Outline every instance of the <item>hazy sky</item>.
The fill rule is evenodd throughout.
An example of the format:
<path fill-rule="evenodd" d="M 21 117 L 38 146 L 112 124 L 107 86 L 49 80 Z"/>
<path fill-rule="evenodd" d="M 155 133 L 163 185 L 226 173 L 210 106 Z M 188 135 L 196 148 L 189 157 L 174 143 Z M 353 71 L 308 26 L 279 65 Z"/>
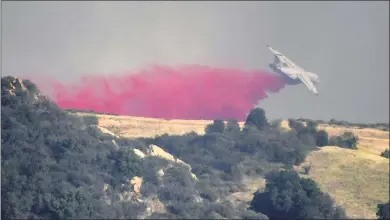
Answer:
<path fill-rule="evenodd" d="M 19 75 L 48 74 L 61 80 L 69 80 L 76 79 L 82 75 L 94 73 L 110 73 L 139 68 L 151 63 L 172 65 L 179 64 L 198 64 L 249 69 L 268 69 L 267 65 L 274 58 L 264 45 L 270 44 L 302 67 L 319 75 L 322 83 L 318 86 L 320 96 L 314 96 L 304 85 L 288 86 L 260 103 L 270 118 L 300 117 L 322 119 L 334 118 L 359 122 L 388 122 L 389 118 L 389 1 L 329 2 L 254 2 L 200 2 L 143 2 L 129 1 L 111 2 L 107 1 L 85 2 L 2 2 L 2 75 Z"/>

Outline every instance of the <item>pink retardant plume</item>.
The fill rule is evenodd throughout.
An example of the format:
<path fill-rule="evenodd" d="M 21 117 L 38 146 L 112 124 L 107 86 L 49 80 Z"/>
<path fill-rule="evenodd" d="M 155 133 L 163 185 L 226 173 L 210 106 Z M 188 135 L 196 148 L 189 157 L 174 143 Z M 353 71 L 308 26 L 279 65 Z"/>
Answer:
<path fill-rule="evenodd" d="M 124 115 L 171 119 L 204 119 L 208 120 L 219 119 L 228 119 L 245 120 L 246 115 L 260 99 L 267 98 L 267 92 L 277 92 L 285 86 L 284 81 L 276 75 L 261 71 L 246 71 L 234 69 L 215 68 L 203 66 L 188 65 L 179 67 L 154 66 L 135 72 L 127 72 L 120 76 L 90 76 L 82 78 L 81 82 L 77 84 L 63 84 L 55 81 L 51 85 L 53 93 L 51 97 L 62 109 L 71 109 L 92 110 L 98 112 L 112 113 Z M 39 87 L 40 82 L 36 82 Z"/>

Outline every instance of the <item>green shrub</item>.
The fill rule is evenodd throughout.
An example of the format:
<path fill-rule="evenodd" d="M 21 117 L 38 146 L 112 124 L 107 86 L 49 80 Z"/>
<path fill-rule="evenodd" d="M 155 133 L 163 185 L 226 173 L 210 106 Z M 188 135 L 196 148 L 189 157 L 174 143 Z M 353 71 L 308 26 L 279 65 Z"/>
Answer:
<path fill-rule="evenodd" d="M 316 133 L 316 145 L 320 147 L 327 146 L 329 143 L 328 133 L 326 131 L 322 130 L 321 130 Z"/>
<path fill-rule="evenodd" d="M 329 140 L 329 145 L 336 146 L 338 146 L 342 148 L 353 149 L 357 149 L 358 137 L 353 134 L 352 132 L 347 132 L 349 131 L 345 132 L 341 135 L 339 136 L 331 137 Z"/>
<path fill-rule="evenodd" d="M 381 156 L 387 158 L 389 158 L 389 149 L 386 149 L 385 151 L 381 153 Z"/>
<path fill-rule="evenodd" d="M 217 119 L 213 121 L 213 123 L 206 126 L 205 133 L 212 133 L 214 132 L 223 133 L 225 129 L 225 124 L 223 120 Z"/>
<path fill-rule="evenodd" d="M 301 178 L 295 171 L 279 171 L 277 172 L 271 172 L 266 178 L 267 180 L 266 187 L 264 192 L 258 191 L 254 193 L 253 199 L 251 202 L 251 209 L 257 212 L 260 212 L 268 216 L 270 220 L 277 219 L 341 219 L 346 217 L 345 212 L 341 207 L 335 206 L 333 201 L 329 195 L 320 191 L 320 189 L 314 181 L 308 178 Z"/>

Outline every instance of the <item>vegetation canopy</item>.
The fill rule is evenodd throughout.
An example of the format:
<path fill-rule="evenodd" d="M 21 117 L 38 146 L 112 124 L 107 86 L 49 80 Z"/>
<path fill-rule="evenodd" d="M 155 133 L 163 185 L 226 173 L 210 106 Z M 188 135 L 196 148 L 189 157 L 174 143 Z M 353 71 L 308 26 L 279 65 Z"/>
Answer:
<path fill-rule="evenodd" d="M 205 127 L 205 135 L 200 135 L 193 132 L 182 135 L 163 135 L 152 138 L 124 138 L 105 132 L 99 127 L 97 118 L 91 115 L 82 117 L 73 115 L 70 111 L 63 111 L 49 99 L 39 93 L 39 89 L 30 82 L 11 77 L 2 77 L 1 136 L 2 178 L 1 189 L 2 197 L 1 208 L 1 217 L 5 219 L 29 218 L 185 218 L 300 219 L 327 218 L 345 218 L 345 213 L 342 207 L 334 205 L 333 199 L 321 190 L 315 181 L 308 178 L 302 178 L 290 168 L 302 164 L 309 152 L 332 143 L 347 148 L 355 149 L 358 139 L 350 132 L 335 138 L 329 138 L 326 131 L 317 129 L 317 122 L 311 121 L 305 125 L 301 121 L 289 119 L 291 130 L 281 129 L 279 121 L 269 121 L 263 108 L 252 109 L 242 130 L 236 120 L 232 119 L 227 122 L 217 119 L 211 124 Z M 244 179 L 264 177 L 266 181 L 265 189 L 260 189 L 255 193 L 250 205 L 230 201 L 229 196 L 245 188 Z M 378 209 L 379 216 L 386 216 L 386 205 L 380 205 Z"/>

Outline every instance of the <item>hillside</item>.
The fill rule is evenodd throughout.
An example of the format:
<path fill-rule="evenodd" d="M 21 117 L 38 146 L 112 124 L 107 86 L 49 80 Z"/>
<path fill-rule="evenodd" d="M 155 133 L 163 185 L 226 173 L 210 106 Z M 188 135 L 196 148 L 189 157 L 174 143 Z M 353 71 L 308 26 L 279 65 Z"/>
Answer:
<path fill-rule="evenodd" d="M 346 131 L 351 131 L 359 137 L 358 150 L 352 150 L 331 146 L 323 148 L 319 151 L 311 152 L 301 167 L 308 166 L 312 167 L 308 176 L 318 182 L 322 189 L 332 195 L 338 205 L 342 205 L 346 210 L 348 216 L 355 218 L 362 218 L 371 219 L 375 218 L 376 208 L 376 204 L 385 202 L 389 200 L 389 159 L 380 156 L 382 152 L 389 148 L 389 130 L 385 131 L 381 129 L 352 127 L 342 126 L 338 125 L 320 124 L 319 127 L 327 131 L 329 135 L 334 136 Z"/>
<path fill-rule="evenodd" d="M 389 149 L 389 131 L 371 128 L 360 128 L 356 126 L 346 126 L 334 125 L 322 123 L 318 124 L 318 128 L 326 130 L 330 136 L 335 136 L 347 131 L 351 131 L 359 137 L 358 147 L 358 151 L 329 146 L 321 148 L 320 150 L 311 152 L 308 156 L 306 160 L 297 170 L 301 170 L 303 166 L 311 166 L 309 177 L 317 181 L 324 190 L 334 197 L 336 203 L 345 207 L 347 213 L 350 217 L 363 218 L 375 218 L 376 204 L 386 202 L 389 197 L 389 160 L 380 156 L 385 149 Z M 164 134 L 173 135 L 182 135 L 192 131 L 200 134 L 204 134 L 206 126 L 214 121 L 200 120 L 170 120 L 124 116 L 119 116 L 77 112 L 76 115 L 83 116 L 92 116 L 97 117 L 99 126 L 103 127 L 120 136 L 128 138 L 143 137 L 153 137 Z M 228 198 L 233 201 L 242 201 L 249 202 L 253 197 L 252 195 L 257 189 L 265 186 L 264 179 L 250 178 L 245 181 L 246 188 L 244 191 L 233 193 Z M 287 121 L 281 121 L 281 127 L 289 129 Z M 244 122 L 239 122 L 240 127 L 243 128 Z"/>
<path fill-rule="evenodd" d="M 2 161 L 2 219 L 47 218 L 142 218 L 255 219 L 305 219 L 322 218 L 345 219 L 345 210 L 337 204 L 344 204 L 350 216 L 372 216 L 372 207 L 379 203 L 385 203 L 384 188 L 382 173 L 371 173 L 369 177 L 377 188 L 370 198 L 367 190 L 360 190 L 358 195 L 351 184 L 360 181 L 360 174 L 355 175 L 355 170 L 348 169 L 351 177 L 356 177 L 353 182 L 342 181 L 352 189 L 339 195 L 340 188 L 328 186 L 333 179 L 323 178 L 322 167 L 338 165 L 336 163 L 326 164 L 331 159 L 342 161 L 332 154 L 330 159 L 320 163 L 318 158 L 312 158 L 330 147 L 317 148 L 315 144 L 325 140 L 315 123 L 306 124 L 292 120 L 292 129 L 286 128 L 285 122 L 269 121 L 264 110 L 259 108 L 252 109 L 245 122 L 241 123 L 231 120 L 226 123 L 220 120 L 206 121 L 162 120 L 65 111 L 39 92 L 38 88 L 29 81 L 11 77 L 2 77 L 2 147 L 1 151 Z M 367 213 L 357 213 L 343 200 L 359 195 L 357 205 L 363 210 L 369 205 Z M 354 139 L 342 139 L 333 143 L 343 147 L 354 146 Z M 298 175 L 299 169 L 308 163 L 312 164 L 312 170 L 306 175 Z M 375 131 L 366 131 L 359 135 L 368 134 Z M 363 152 L 368 155 L 376 150 Z M 356 155 L 364 151 L 354 150 Z M 385 136 L 378 133 L 376 138 Z"/>
<path fill-rule="evenodd" d="M 214 121 L 208 120 L 171 120 L 150 118 L 126 116 L 120 116 L 104 114 L 93 113 L 75 112 L 74 115 L 83 116 L 90 116 L 98 118 L 98 125 L 109 130 L 117 135 L 128 138 L 147 137 L 154 137 L 158 135 L 168 134 L 171 135 L 181 135 L 192 131 L 200 134 L 204 134 L 204 130 L 207 125 L 212 123 Z M 318 128 L 326 130 L 330 136 L 340 135 L 343 132 L 350 131 L 359 136 L 359 150 L 365 151 L 372 154 L 379 155 L 389 146 L 389 130 L 385 131 L 371 128 L 345 127 L 343 126 L 324 124 L 318 124 Z M 286 120 L 281 122 L 281 127 L 288 129 L 288 124 Z M 240 127 L 242 128 L 245 122 L 239 122 Z"/>
<path fill-rule="evenodd" d="M 308 176 L 317 182 L 323 190 L 329 193 L 335 199 L 336 203 L 343 206 L 350 217 L 359 218 L 371 219 L 375 218 L 376 208 L 376 204 L 388 201 L 389 197 L 389 160 L 380 156 L 369 154 L 363 151 L 344 149 L 337 147 L 325 147 L 318 151 L 312 152 L 301 166 L 305 166 L 309 165 L 311 168 Z"/>
<path fill-rule="evenodd" d="M 140 141 L 123 140 L 78 117 L 73 116 L 62 110 L 54 103 L 40 94 L 34 84 L 12 77 L 3 77 L 2 82 L 2 147 L 1 151 L 2 161 L 2 213 L 2 219 L 47 218 L 51 219 L 68 218 L 167 218 L 187 218 L 191 216 L 195 218 L 217 218 L 221 216 L 228 218 L 243 218 L 249 215 L 263 220 L 267 216 L 244 209 L 237 209 L 227 212 L 221 210 L 233 210 L 232 205 L 223 201 L 217 202 L 206 202 L 200 195 L 203 187 L 213 188 L 194 175 L 187 163 L 171 155 L 155 145 L 147 145 Z"/>

